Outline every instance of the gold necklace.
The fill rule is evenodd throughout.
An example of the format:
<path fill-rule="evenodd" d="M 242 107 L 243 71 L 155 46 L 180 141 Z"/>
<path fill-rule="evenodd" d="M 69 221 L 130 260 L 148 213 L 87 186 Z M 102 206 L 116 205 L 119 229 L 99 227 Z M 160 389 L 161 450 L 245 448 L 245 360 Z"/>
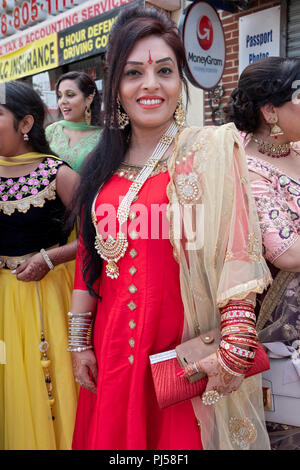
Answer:
<path fill-rule="evenodd" d="M 128 242 L 126 234 L 121 230 L 121 226 L 127 221 L 132 203 L 138 193 L 171 144 L 178 130 L 178 126 L 173 121 L 164 135 L 162 135 L 157 145 L 152 154 L 131 185 L 127 193 L 122 200 L 117 211 L 117 219 L 119 223 L 119 230 L 115 240 L 110 234 L 105 241 L 99 232 L 98 234 L 97 219 L 95 211 L 95 206 L 101 187 L 98 191 L 92 205 L 91 213 L 92 221 L 94 225 L 96 234 L 95 237 L 95 247 L 97 252 L 101 258 L 107 261 L 106 270 L 106 275 L 113 279 L 119 278 L 119 268 L 117 263 L 125 254 L 128 247 Z"/>
<path fill-rule="evenodd" d="M 252 140 L 256 143 L 258 144 L 258 151 L 263 154 L 264 154 L 273 158 L 278 158 L 285 157 L 289 156 L 291 152 L 290 143 L 281 144 L 277 144 L 263 141 L 262 139 L 253 137 L 252 135 Z"/>

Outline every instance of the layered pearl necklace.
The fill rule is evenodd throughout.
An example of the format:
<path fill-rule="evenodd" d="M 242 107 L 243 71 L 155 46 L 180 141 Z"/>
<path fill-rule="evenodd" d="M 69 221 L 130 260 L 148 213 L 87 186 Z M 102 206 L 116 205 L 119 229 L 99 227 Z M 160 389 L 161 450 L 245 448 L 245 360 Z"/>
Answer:
<path fill-rule="evenodd" d="M 93 201 L 91 213 L 92 221 L 94 225 L 96 233 L 95 238 L 95 248 L 100 257 L 107 262 L 106 269 L 106 275 L 113 279 L 119 278 L 119 268 L 117 263 L 125 254 L 128 247 L 128 242 L 126 234 L 121 230 L 121 226 L 127 221 L 130 211 L 131 205 L 140 190 L 165 153 L 171 144 L 178 130 L 178 126 L 173 121 L 164 135 L 162 135 L 156 147 L 148 160 L 131 185 L 127 193 L 120 204 L 117 213 L 117 218 L 119 225 L 119 230 L 115 240 L 110 234 L 105 241 L 97 229 L 97 219 L 95 210 L 95 206 L 101 187 Z"/>

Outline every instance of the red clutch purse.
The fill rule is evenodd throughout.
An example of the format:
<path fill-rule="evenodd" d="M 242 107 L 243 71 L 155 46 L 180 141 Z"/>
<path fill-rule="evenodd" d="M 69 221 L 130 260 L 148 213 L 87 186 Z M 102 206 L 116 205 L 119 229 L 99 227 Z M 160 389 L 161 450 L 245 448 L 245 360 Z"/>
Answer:
<path fill-rule="evenodd" d="M 191 383 L 187 378 L 176 376 L 176 372 L 183 367 L 178 360 L 177 350 L 172 350 L 150 356 L 151 367 L 155 390 L 159 407 L 163 409 L 197 396 L 201 396 L 205 390 L 208 379 L 204 376 L 198 380 Z M 254 363 L 250 369 L 246 372 L 245 379 L 269 369 L 269 359 L 260 343 L 256 351 Z M 193 359 L 198 361 L 198 358 Z M 195 339 L 189 341 L 194 341 Z"/>

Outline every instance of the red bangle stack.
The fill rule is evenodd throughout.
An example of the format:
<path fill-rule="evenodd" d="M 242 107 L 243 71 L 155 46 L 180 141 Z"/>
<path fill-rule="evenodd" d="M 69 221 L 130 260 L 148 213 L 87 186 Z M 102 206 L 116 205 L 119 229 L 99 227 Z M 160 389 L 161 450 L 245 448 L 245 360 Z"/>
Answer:
<path fill-rule="evenodd" d="M 257 334 L 255 328 L 255 322 L 256 318 L 254 312 L 254 307 L 253 302 L 246 300 L 240 301 L 230 301 L 221 311 L 221 328 L 222 340 L 219 346 L 217 353 L 220 364 L 224 369 L 234 375 L 244 375 L 254 362 L 255 352 L 258 346 Z M 248 349 L 242 349 L 243 346 Z"/>

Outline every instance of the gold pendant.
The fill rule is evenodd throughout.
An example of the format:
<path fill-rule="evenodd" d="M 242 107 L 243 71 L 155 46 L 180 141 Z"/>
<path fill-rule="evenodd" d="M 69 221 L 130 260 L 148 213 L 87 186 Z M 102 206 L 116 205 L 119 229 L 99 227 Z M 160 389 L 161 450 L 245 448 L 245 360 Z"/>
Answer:
<path fill-rule="evenodd" d="M 118 278 L 119 274 L 119 268 L 117 263 L 125 254 L 128 246 L 128 242 L 125 234 L 121 231 L 119 231 L 115 240 L 110 234 L 105 242 L 100 235 L 96 235 L 95 240 L 95 247 L 97 251 L 101 258 L 107 261 L 106 270 L 106 275 L 111 278 L 114 279 Z"/>
<path fill-rule="evenodd" d="M 106 275 L 112 279 L 117 279 L 119 276 L 119 268 L 115 261 L 109 261 L 106 266 Z"/>

